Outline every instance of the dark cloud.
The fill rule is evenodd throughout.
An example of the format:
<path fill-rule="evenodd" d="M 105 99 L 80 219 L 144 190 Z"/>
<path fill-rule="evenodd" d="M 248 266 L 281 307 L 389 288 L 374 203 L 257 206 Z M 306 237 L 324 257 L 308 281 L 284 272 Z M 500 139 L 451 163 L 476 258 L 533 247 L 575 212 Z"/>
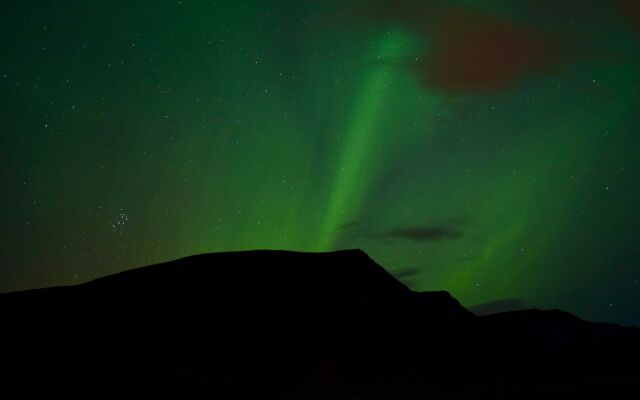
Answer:
<path fill-rule="evenodd" d="M 445 239 L 456 239 L 462 237 L 462 232 L 456 228 L 454 228 L 443 226 L 414 226 L 410 227 L 400 227 L 370 234 L 368 237 L 373 238 L 387 238 L 404 239 L 416 241 L 437 241 Z"/>
<path fill-rule="evenodd" d="M 435 223 L 429 223 L 420 225 L 398 226 L 390 228 L 376 228 L 359 221 L 352 222 L 341 226 L 337 230 L 350 230 L 352 234 L 365 238 L 381 240 L 400 240 L 423 241 L 438 241 L 450 239 L 457 239 L 463 236 L 463 227 L 468 224 L 468 218 L 464 217 L 457 217 L 448 219 Z"/>
<path fill-rule="evenodd" d="M 500 299 L 468 307 L 467 306 L 468 310 L 472 312 L 477 315 L 487 315 L 510 311 L 519 310 L 529 308 L 525 300 L 516 298 L 507 298 L 505 299 Z"/>
<path fill-rule="evenodd" d="M 415 276 L 420 274 L 422 271 L 416 268 L 409 267 L 398 271 L 390 271 L 393 276 L 398 279 L 402 279 L 411 278 Z"/>

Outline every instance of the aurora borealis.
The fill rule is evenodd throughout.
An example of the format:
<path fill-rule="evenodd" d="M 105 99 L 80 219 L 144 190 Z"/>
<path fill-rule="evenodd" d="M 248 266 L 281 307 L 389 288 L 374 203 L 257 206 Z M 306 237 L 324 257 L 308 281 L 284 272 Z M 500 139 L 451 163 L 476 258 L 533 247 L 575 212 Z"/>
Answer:
<path fill-rule="evenodd" d="M 562 308 L 587 319 L 640 324 L 640 251 L 638 245 L 640 190 L 637 180 L 640 169 L 640 8 L 630 1 L 373 0 L 349 1 L 28 1 L 4 5 L 0 26 L 3 39 L 0 45 L 0 172 L 2 177 L 0 291 L 76 283 L 129 268 L 203 252 L 265 248 L 309 251 L 359 247 L 414 290 L 448 290 L 466 306 L 507 299 L 533 306 Z"/>

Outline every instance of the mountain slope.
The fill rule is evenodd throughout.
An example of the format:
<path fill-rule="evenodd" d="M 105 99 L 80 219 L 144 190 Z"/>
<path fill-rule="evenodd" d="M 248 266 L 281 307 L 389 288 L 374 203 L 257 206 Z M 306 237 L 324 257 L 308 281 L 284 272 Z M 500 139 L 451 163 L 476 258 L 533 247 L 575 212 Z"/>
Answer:
<path fill-rule="evenodd" d="M 119 396 L 148 391 L 207 392 L 229 398 L 276 396 L 280 398 L 418 398 L 490 392 L 555 392 L 633 391 L 640 374 L 640 334 L 637 329 L 589 323 L 562 312 L 530 310 L 479 317 L 469 312 L 446 292 L 411 292 L 360 250 L 325 253 L 270 251 L 205 254 L 115 274 L 82 285 L 0 294 L 0 312 L 5 323 L 1 335 L 4 346 L 5 386 L 22 389 L 34 388 L 67 393 L 110 393 Z"/>

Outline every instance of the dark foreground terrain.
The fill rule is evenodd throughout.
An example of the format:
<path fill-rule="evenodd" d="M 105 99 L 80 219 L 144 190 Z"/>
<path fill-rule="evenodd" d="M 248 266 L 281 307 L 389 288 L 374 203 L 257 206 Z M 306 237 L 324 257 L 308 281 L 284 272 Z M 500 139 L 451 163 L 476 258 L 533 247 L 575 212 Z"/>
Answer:
<path fill-rule="evenodd" d="M 0 294 L 2 363 L 1 390 L 40 391 L 121 398 L 148 392 L 210 392 L 211 398 L 296 399 L 399 399 L 470 398 L 479 395 L 535 396 L 600 394 L 608 396 L 640 394 L 640 329 L 586 322 L 561 311 L 528 310 L 479 317 L 466 310 L 446 292 L 411 292 L 360 250 L 325 253 L 300 253 L 277 251 L 205 254 L 112 275 L 82 285 Z"/>

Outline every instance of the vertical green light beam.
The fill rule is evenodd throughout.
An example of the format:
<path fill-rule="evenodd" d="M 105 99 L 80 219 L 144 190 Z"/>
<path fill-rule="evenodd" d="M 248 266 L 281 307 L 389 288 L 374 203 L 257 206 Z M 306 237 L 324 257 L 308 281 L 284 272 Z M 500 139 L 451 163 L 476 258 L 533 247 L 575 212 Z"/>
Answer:
<path fill-rule="evenodd" d="M 367 177 L 371 176 L 372 160 L 372 150 L 379 132 L 378 126 L 381 118 L 384 103 L 389 91 L 393 86 L 393 77 L 395 72 L 391 66 L 380 63 L 369 67 L 370 71 L 366 74 L 359 92 L 356 98 L 356 109 L 344 136 L 344 143 L 337 167 L 336 175 L 326 205 L 318 247 L 319 251 L 331 250 L 336 239 L 336 230 L 350 219 L 354 218 L 363 200 L 362 195 L 367 186 Z M 407 40 L 407 34 L 400 32 L 394 32 L 384 36 L 374 48 L 374 59 L 390 59 L 397 58 L 399 52 L 406 48 Z"/>

